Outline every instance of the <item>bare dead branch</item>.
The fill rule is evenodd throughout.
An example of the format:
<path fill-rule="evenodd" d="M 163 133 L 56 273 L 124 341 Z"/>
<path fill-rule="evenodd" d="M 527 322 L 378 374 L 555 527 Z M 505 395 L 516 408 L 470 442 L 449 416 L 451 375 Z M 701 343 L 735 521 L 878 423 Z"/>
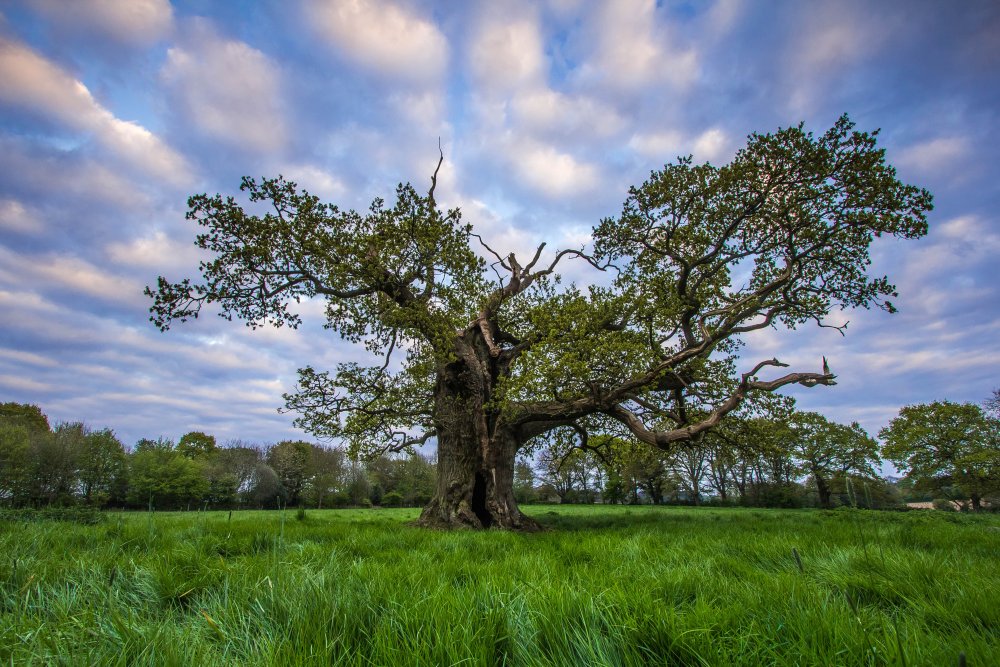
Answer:
<path fill-rule="evenodd" d="M 438 139 L 439 159 L 431 178 L 431 186 L 428 193 L 428 198 L 431 206 L 433 209 L 436 205 L 434 193 L 436 188 L 438 175 L 444 159 L 440 136 Z"/>
<path fill-rule="evenodd" d="M 502 257 L 491 247 L 483 240 L 482 236 L 476 233 L 470 233 L 470 236 L 476 238 L 482 246 L 496 258 L 498 263 L 505 269 L 509 271 L 513 270 L 508 266 L 504 258 Z"/>

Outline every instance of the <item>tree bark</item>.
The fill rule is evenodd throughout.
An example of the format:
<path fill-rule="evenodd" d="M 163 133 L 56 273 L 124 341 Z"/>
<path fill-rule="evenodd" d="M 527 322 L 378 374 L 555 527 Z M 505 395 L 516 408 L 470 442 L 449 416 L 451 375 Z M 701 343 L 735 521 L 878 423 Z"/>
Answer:
<path fill-rule="evenodd" d="M 819 503 L 821 508 L 828 509 L 831 507 L 831 500 L 832 492 L 829 484 L 825 478 L 814 471 L 814 477 L 816 484 Z"/>
<path fill-rule="evenodd" d="M 505 424 L 498 410 L 489 405 L 500 370 L 482 340 L 469 332 L 465 336 L 473 339 L 468 342 L 460 338 L 456 346 L 457 358 L 439 368 L 435 391 L 434 420 L 438 443 L 436 492 L 417 520 L 418 525 L 434 528 L 491 528 L 532 531 L 542 528 L 537 522 L 521 513 L 514 496 L 514 466 L 517 452 L 522 443 L 515 429 Z"/>

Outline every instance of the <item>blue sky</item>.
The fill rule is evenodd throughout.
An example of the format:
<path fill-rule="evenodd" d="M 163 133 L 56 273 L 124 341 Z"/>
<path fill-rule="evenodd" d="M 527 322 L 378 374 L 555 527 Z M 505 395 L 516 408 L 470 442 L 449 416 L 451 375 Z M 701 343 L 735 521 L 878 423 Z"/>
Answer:
<path fill-rule="evenodd" d="M 462 2 L 293 0 L 252 2 L 140 0 L 1 0 L 0 22 L 0 400 L 38 403 L 53 421 L 76 420 L 115 429 L 125 442 L 201 429 L 220 438 L 263 442 L 302 436 L 277 410 L 300 365 L 324 368 L 365 354 L 322 329 L 320 304 L 303 304 L 307 324 L 298 330 L 251 330 L 210 316 L 161 334 L 150 325 L 143 288 L 161 274 L 173 279 L 194 275 L 199 257 L 192 244 L 195 228 L 183 219 L 188 194 L 237 191 L 240 177 L 283 174 L 340 206 L 363 208 L 376 196 L 390 197 L 397 181 L 428 185 L 440 136 L 446 160 L 437 192 L 443 205 L 458 205 L 492 247 L 523 252 L 544 240 L 552 250 L 586 243 L 592 224 L 619 211 L 628 187 L 681 153 L 721 165 L 742 145 L 748 133 L 799 123 L 821 132 L 847 111 L 862 129 L 882 128 L 881 139 L 902 180 L 928 188 L 936 197 L 927 238 L 877 244 L 872 271 L 890 276 L 899 288 L 898 315 L 863 311 L 835 315 L 850 322 L 845 338 L 830 330 L 766 331 L 749 339 L 742 365 L 773 355 L 801 370 L 818 370 L 824 354 L 839 377 L 837 387 L 791 390 L 801 405 L 843 422 L 858 420 L 873 434 L 905 404 L 942 399 L 981 402 L 1000 384 L 1000 185 L 1000 121 L 1000 6 L 994 2 L 640 2 Z M 567 277 L 585 279 L 582 267 L 568 269 Z"/>

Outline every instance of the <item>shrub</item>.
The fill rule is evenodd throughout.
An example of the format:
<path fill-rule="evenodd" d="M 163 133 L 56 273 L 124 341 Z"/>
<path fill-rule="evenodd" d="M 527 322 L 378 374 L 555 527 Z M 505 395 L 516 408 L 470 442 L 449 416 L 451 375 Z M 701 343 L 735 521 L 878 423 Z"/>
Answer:
<path fill-rule="evenodd" d="M 957 511 L 955 504 L 950 500 L 942 498 L 938 498 L 933 500 L 933 505 L 934 509 L 953 512 Z"/>
<path fill-rule="evenodd" d="M 381 500 L 381 505 L 388 507 L 401 507 L 403 504 L 403 495 L 396 491 L 391 491 L 384 495 Z"/>

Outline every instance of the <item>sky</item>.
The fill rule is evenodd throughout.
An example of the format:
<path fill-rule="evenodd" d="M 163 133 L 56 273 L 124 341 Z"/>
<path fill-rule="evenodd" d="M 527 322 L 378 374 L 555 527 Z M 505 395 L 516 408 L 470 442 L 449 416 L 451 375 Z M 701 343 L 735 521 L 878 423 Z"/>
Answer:
<path fill-rule="evenodd" d="M 331 370 L 337 362 L 369 358 L 322 327 L 322 304 L 304 303 L 300 329 L 257 329 L 209 316 L 162 333 L 150 325 L 145 285 L 197 275 L 196 224 L 185 220 L 187 196 L 198 192 L 237 194 L 241 176 L 285 176 L 339 206 L 364 210 L 375 196 L 390 200 L 398 181 L 427 188 L 441 145 L 445 159 L 436 192 L 441 205 L 457 206 L 493 248 L 524 253 L 545 240 L 550 250 L 582 246 L 599 219 L 619 213 L 628 189 L 680 154 L 724 165 L 750 134 L 801 123 L 819 135 L 846 111 L 862 130 L 881 128 L 880 140 L 902 181 L 928 188 L 936 198 L 928 236 L 918 241 L 881 240 L 874 246 L 872 272 L 897 284 L 899 313 L 856 311 L 833 316 L 850 322 L 845 337 L 830 329 L 768 330 L 752 336 L 742 354 L 741 371 L 772 355 L 798 370 L 819 371 L 824 354 L 839 377 L 837 387 L 792 388 L 799 406 L 842 422 L 858 421 L 873 435 L 907 404 L 943 400 L 982 402 L 1000 383 L 1000 160 L 1000 4 L 990 1 L 772 1 L 454 2 L 333 0 L 210 2 L 206 0 L 0 0 L 0 400 L 38 404 L 53 422 L 82 421 L 94 428 L 113 428 L 125 443 L 201 430 L 225 441 L 271 442 L 305 437 L 278 408 L 302 365 Z M 587 280 L 583 267 L 568 264 L 566 278 Z"/>

